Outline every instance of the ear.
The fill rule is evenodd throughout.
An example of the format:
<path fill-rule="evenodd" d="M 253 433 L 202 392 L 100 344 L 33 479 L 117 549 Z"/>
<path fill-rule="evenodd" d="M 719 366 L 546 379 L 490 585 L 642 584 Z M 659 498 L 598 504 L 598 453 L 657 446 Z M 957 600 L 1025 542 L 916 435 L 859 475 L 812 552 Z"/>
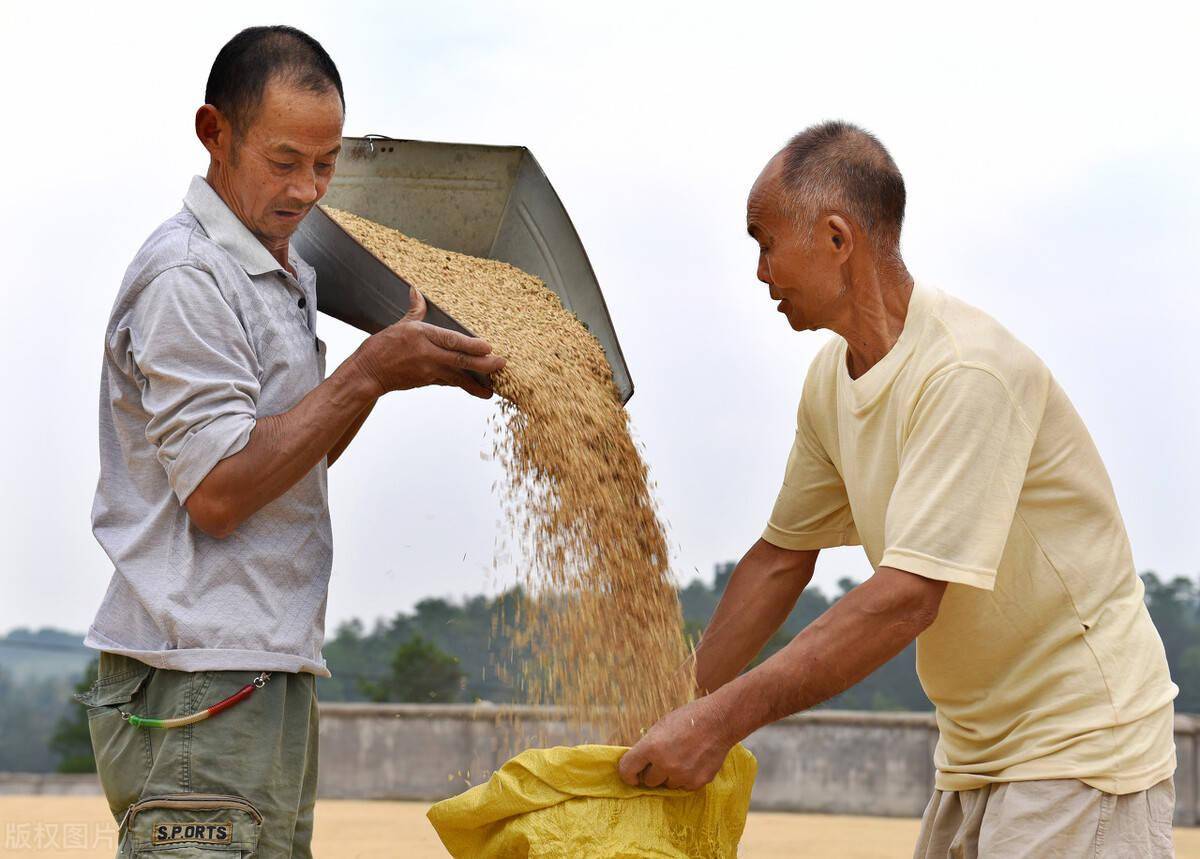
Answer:
<path fill-rule="evenodd" d="M 839 262 L 843 262 L 851 256 L 855 245 L 855 234 L 849 221 L 837 214 L 831 214 L 826 217 L 824 224 L 826 232 L 826 238 L 829 243 L 828 249 L 839 257 Z"/>
<path fill-rule="evenodd" d="M 214 105 L 206 104 L 198 108 L 195 119 L 195 129 L 197 137 L 209 153 L 212 160 L 217 161 L 223 161 L 228 160 L 228 155 L 232 145 L 232 129 L 230 123 Z"/>

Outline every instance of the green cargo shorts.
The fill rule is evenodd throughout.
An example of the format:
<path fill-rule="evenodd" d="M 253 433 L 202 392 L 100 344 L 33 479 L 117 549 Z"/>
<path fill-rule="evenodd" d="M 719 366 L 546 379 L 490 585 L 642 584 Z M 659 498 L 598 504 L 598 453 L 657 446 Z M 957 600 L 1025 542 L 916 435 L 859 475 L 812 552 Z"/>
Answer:
<path fill-rule="evenodd" d="M 175 729 L 132 727 L 120 711 L 153 718 L 176 718 L 203 710 L 230 696 L 258 676 L 255 671 L 216 671 L 184 672 L 153 668 L 131 658 L 104 652 L 100 658 L 98 679 L 89 691 L 76 697 L 88 707 L 89 728 L 99 776 L 109 807 L 119 826 L 119 859 L 251 857 L 307 859 L 310 855 L 317 778 L 318 722 L 315 679 L 311 674 L 273 673 L 266 685 L 232 707 L 198 723 Z"/>

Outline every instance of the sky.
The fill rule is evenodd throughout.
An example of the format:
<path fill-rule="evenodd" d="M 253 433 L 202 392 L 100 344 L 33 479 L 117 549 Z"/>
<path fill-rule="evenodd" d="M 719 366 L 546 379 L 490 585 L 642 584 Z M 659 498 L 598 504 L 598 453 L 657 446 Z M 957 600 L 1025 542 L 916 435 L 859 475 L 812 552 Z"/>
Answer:
<path fill-rule="evenodd" d="M 994 315 L 1044 359 L 1083 416 L 1110 471 L 1139 567 L 1171 576 L 1200 574 L 1197 340 L 1200 305 L 1200 114 L 1195 110 L 1200 12 L 1196 4 L 1128 3 L 1120 13 L 1097 4 L 706 4 L 214 3 L 200 7 L 24 4 L 6 13 L 3 173 L 0 377 L 8 404 L 0 428 L 6 471 L 0 502 L 0 632 L 22 625 L 85 630 L 107 586 L 112 567 L 91 534 L 89 514 L 98 471 L 97 403 L 104 325 L 125 268 L 146 235 L 178 209 L 191 176 L 207 166 L 191 126 L 212 60 L 222 44 L 245 25 L 289 22 L 320 39 L 340 67 L 347 98 L 346 134 L 529 146 L 559 193 L 590 255 L 638 390 L 627 408 L 654 480 L 682 582 L 741 555 L 760 534 L 778 490 L 807 364 L 829 333 L 792 333 L 755 277 L 757 249 L 745 232 L 745 195 L 762 165 L 793 133 L 827 118 L 852 120 L 879 135 L 905 174 L 909 198 L 903 249 L 910 272 Z M 486 424 L 496 408 L 450 389 L 388 394 L 329 476 L 335 548 L 327 624 L 392 615 L 427 597 L 495 592 L 492 552 L 501 531 Z M 822 553 L 815 582 L 828 591 L 840 577 L 872 573 L 859 548 Z M 331 370 L 366 336 L 322 315 Z"/>

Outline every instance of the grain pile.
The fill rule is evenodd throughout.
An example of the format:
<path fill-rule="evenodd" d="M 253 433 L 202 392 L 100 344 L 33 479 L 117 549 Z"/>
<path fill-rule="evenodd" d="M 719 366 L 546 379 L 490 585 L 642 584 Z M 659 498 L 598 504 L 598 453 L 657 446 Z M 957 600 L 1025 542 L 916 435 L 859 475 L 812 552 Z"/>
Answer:
<path fill-rule="evenodd" d="M 470 330 L 489 341 L 508 363 L 492 380 L 502 399 L 493 447 L 507 477 L 501 496 L 528 568 L 522 573 L 527 594 L 516 636 L 532 650 L 533 668 L 522 680 L 531 703 L 564 704 L 579 725 L 592 725 L 598 739 L 629 745 L 662 715 L 688 701 L 693 687 L 692 674 L 681 668 L 687 657 L 679 606 L 669 571 L 667 542 L 647 484 L 647 470 L 633 441 L 601 346 L 540 280 L 512 266 L 435 248 L 356 215 L 326 207 L 325 211 L 378 258 Z"/>

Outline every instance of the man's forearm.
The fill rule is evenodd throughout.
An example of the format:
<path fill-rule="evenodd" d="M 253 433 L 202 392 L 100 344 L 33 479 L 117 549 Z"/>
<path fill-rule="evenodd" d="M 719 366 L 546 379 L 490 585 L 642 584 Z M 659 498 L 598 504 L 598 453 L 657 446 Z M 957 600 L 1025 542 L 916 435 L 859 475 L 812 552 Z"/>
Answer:
<path fill-rule="evenodd" d="M 818 550 L 794 551 L 778 548 L 760 539 L 745 555 L 735 569 L 696 650 L 696 680 L 699 693 L 706 694 L 719 688 L 734 678 L 761 650 L 764 645 L 783 623 L 813 576 Z"/>
<path fill-rule="evenodd" d="M 924 579 L 908 573 L 884 567 L 866 582 L 851 591 L 763 664 L 735 679 L 710 696 L 732 742 L 740 741 L 758 728 L 796 712 L 806 710 L 850 688 L 903 650 L 935 619 L 945 583 Z"/>
<path fill-rule="evenodd" d="M 286 491 L 332 451 L 336 460 L 366 416 L 368 406 L 386 392 L 435 385 L 453 385 L 485 399 L 492 395 L 492 389 L 477 378 L 501 371 L 506 363 L 485 341 L 424 322 L 428 306 L 418 291 L 410 287 L 410 308 L 402 319 L 368 337 L 338 369 L 288 412 L 259 419 L 244 449 L 218 462 L 185 501 L 192 523 L 213 537 L 225 537 L 254 513 Z"/>
<path fill-rule="evenodd" d="M 378 396 L 378 386 L 351 361 L 347 360 L 290 411 L 258 419 L 245 447 L 239 452 L 220 461 L 209 473 L 187 500 L 187 510 L 194 523 L 211 536 L 224 537 L 258 510 L 281 495 L 326 456 L 367 408 Z"/>
<path fill-rule="evenodd" d="M 327 454 L 327 465 L 332 466 L 340 457 L 355 437 L 374 407 L 377 400 L 371 400 L 353 421 Z"/>

